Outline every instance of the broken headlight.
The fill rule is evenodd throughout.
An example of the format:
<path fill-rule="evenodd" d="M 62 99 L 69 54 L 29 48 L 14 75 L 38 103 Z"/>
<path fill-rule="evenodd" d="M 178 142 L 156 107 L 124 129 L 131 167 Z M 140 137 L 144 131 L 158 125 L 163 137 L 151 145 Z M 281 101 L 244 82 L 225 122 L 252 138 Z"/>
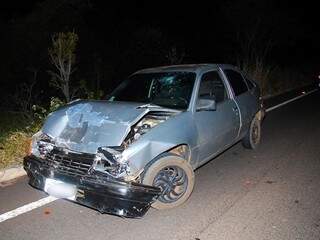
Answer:
<path fill-rule="evenodd" d="M 31 149 L 30 153 L 35 156 L 40 158 L 44 158 L 46 154 L 53 150 L 54 145 L 51 137 L 43 133 L 41 132 L 43 131 L 40 131 L 33 135 L 31 143 Z"/>
<path fill-rule="evenodd" d="M 125 149 L 121 147 L 100 147 L 97 152 L 96 155 L 94 162 L 92 166 L 92 169 L 99 172 L 105 173 L 113 177 L 118 178 L 126 176 L 129 172 L 129 168 L 126 162 L 123 161 L 122 156 L 122 151 Z"/>

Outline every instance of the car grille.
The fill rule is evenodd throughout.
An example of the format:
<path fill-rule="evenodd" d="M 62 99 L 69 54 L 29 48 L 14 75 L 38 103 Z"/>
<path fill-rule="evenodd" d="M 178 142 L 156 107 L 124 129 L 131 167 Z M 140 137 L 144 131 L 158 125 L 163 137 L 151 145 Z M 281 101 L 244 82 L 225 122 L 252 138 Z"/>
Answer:
<path fill-rule="evenodd" d="M 73 153 L 74 152 L 70 153 L 67 154 L 61 151 L 54 150 L 49 153 L 46 158 L 45 163 L 48 167 L 53 168 L 57 171 L 62 173 L 66 173 L 72 175 L 86 175 L 91 167 L 94 160 L 94 155 L 89 154 Z"/>

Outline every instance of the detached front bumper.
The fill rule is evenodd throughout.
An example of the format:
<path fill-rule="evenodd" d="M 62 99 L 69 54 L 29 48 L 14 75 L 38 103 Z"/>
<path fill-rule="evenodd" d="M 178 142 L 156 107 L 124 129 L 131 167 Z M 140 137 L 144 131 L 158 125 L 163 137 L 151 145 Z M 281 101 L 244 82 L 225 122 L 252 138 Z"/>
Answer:
<path fill-rule="evenodd" d="M 129 183 L 116 180 L 109 177 L 95 174 L 89 174 L 82 176 L 69 174 L 58 170 L 53 167 L 49 167 L 44 164 L 44 160 L 39 159 L 33 156 L 24 157 L 24 167 L 29 177 L 29 184 L 34 187 L 43 191 L 45 186 L 45 182 L 47 178 L 52 179 L 59 180 L 66 183 L 76 185 L 77 191 L 74 201 L 97 210 L 103 213 L 107 213 L 131 218 L 142 217 L 147 211 L 160 194 L 160 189 L 155 187 L 134 183 Z"/>

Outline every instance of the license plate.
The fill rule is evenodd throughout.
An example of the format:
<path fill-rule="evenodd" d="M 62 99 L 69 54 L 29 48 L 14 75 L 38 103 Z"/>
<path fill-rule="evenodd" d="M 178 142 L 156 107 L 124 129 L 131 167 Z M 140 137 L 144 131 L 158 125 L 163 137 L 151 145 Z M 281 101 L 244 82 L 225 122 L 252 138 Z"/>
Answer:
<path fill-rule="evenodd" d="M 69 184 L 62 181 L 48 178 L 46 178 L 44 187 L 44 191 L 48 193 L 48 194 L 57 198 L 67 198 L 65 199 L 75 200 L 76 192 L 77 194 L 77 189 L 75 185 Z"/>

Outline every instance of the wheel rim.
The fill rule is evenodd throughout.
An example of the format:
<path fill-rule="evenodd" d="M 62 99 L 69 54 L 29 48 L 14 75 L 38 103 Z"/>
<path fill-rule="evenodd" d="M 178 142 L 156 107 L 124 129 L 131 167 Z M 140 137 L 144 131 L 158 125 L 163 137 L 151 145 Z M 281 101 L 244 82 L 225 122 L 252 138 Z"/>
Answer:
<path fill-rule="evenodd" d="M 260 137 L 260 131 L 257 121 L 255 121 L 252 129 L 252 141 L 255 145 L 258 144 Z"/>
<path fill-rule="evenodd" d="M 155 186 L 160 188 L 162 192 L 163 193 L 159 196 L 158 200 L 164 203 L 171 203 L 176 201 L 181 198 L 186 191 L 188 184 L 188 179 L 186 174 L 184 170 L 181 168 L 177 166 L 170 166 L 164 168 L 158 172 L 154 179 L 153 184 Z"/>

